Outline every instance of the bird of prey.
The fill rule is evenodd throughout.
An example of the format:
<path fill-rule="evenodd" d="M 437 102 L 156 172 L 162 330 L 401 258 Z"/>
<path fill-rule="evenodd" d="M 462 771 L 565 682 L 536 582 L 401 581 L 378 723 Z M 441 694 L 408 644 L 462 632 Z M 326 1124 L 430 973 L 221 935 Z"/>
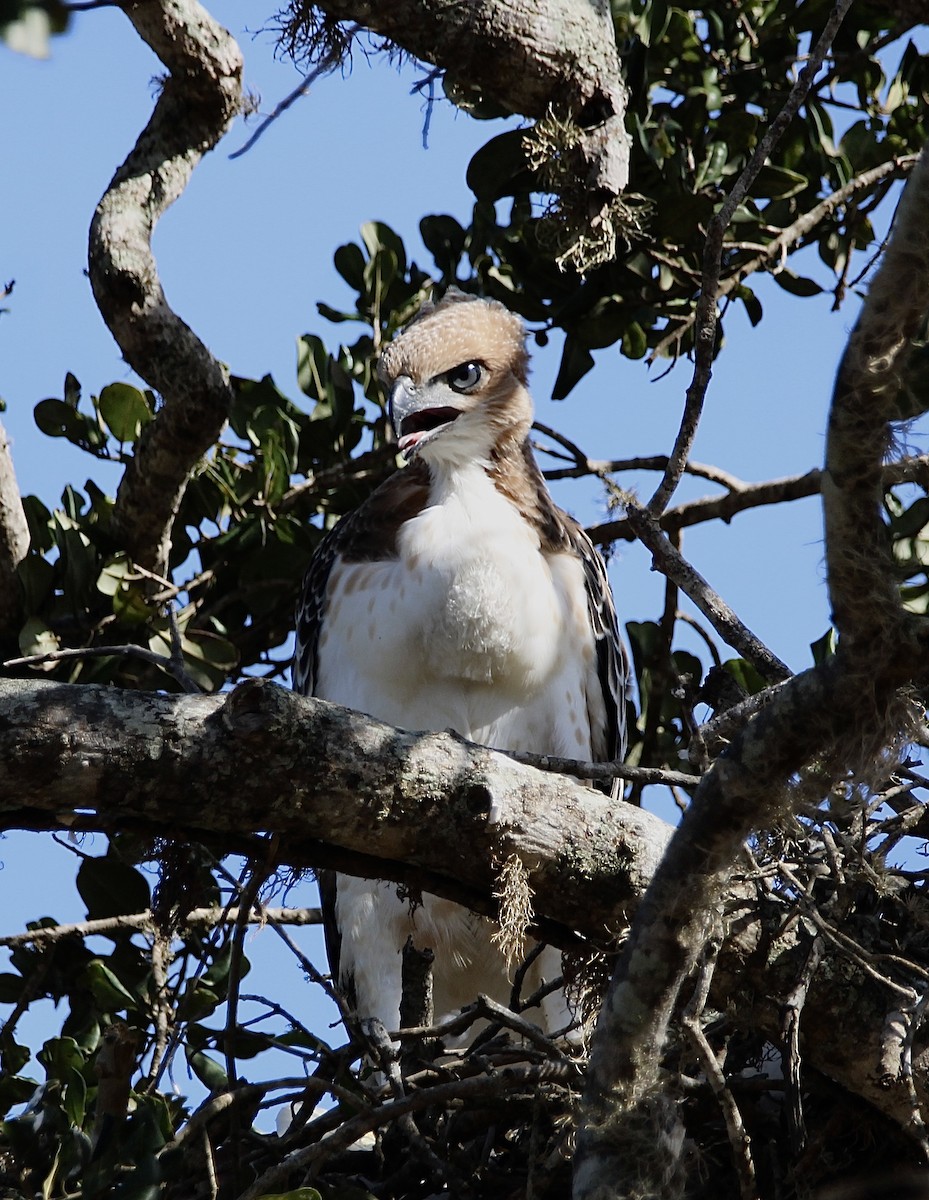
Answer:
<path fill-rule="evenodd" d="M 309 566 L 298 611 L 293 687 L 414 732 L 452 730 L 472 741 L 499 749 L 603 761 L 623 755 L 628 668 L 604 564 L 581 527 L 553 503 L 528 441 L 534 412 L 527 385 L 528 359 L 523 322 L 499 303 L 450 289 L 438 303 L 428 303 L 384 351 L 378 364 L 401 454 L 407 463 L 325 536 Z M 426 894 L 415 905 L 391 883 L 338 875 L 323 888 L 331 968 L 361 1018 L 377 1017 L 389 1031 L 399 1028 L 403 948 L 411 934 L 415 947 L 434 951 L 433 991 L 436 1019 L 453 1014 L 483 993 L 507 1004 L 513 974 L 494 936 L 496 924 L 452 902 Z M 563 1031 L 573 1020 L 563 994 L 556 990 L 525 1015 L 551 1034 Z M 526 997 L 561 973 L 558 951 L 546 946 L 532 964 L 522 987 Z"/>

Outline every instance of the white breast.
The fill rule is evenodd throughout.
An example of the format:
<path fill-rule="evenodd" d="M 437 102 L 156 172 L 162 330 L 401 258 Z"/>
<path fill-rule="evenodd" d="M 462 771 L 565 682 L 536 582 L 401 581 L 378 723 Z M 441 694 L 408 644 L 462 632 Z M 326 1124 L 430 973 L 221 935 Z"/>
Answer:
<path fill-rule="evenodd" d="M 433 502 L 401 529 L 396 560 L 336 565 L 330 579 L 319 649 L 318 696 L 362 710 L 405 729 L 454 729 L 467 738 L 504 748 L 583 756 L 589 753 L 585 694 L 586 674 L 593 657 L 593 640 L 587 620 L 581 564 L 572 555 L 543 556 L 536 533 L 478 465 L 462 469 L 434 489 Z"/>

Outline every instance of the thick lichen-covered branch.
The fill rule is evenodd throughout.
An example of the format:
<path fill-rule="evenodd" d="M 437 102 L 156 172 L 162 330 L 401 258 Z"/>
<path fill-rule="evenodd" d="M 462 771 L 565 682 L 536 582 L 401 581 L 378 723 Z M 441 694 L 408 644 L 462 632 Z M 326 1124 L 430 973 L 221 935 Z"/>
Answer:
<path fill-rule="evenodd" d="M 145 837 L 212 842 L 227 851 L 255 849 L 259 833 L 277 833 L 278 864 L 330 866 L 430 890 L 494 914 L 495 864 L 515 852 L 526 870 L 544 936 L 577 947 L 579 937 L 609 944 L 626 924 L 655 872 L 673 830 L 646 812 L 446 734 L 418 734 L 395 730 L 360 714 L 254 681 L 226 696 L 168 696 L 99 687 L 0 679 L 0 829 L 133 831 Z M 705 870 L 694 839 L 676 840 L 660 885 L 647 902 L 652 910 L 663 893 L 684 934 L 729 856 L 738 853 L 739 803 L 754 804 L 770 764 L 759 760 L 768 739 L 789 747 L 792 723 L 823 697 L 829 678 L 811 674 L 785 683 L 745 747 L 743 764 L 720 772 L 705 801 L 720 808 Z M 851 1054 L 848 1047 L 869 1047 L 879 1033 L 880 991 L 852 961 L 814 981 L 805 1019 L 811 1032 L 810 1062 L 902 1124 L 907 1104 L 878 1079 L 879 1053 Z M 750 885 L 739 884 L 729 896 L 738 903 L 739 936 L 722 947 L 719 969 L 721 1003 L 750 1004 L 755 1022 L 777 1035 L 779 979 L 788 978 L 799 953 L 788 930 L 769 946 L 771 924 Z M 667 936 L 684 964 L 689 952 L 673 927 Z M 696 880 L 693 889 L 679 886 L 683 878 Z M 599 1045 L 592 1070 L 600 1073 Z"/>
<path fill-rule="evenodd" d="M 535 894 L 553 898 L 544 910 L 567 941 L 599 911 L 602 928 L 620 925 L 654 869 L 670 833 L 667 825 L 644 811 L 616 803 L 579 783 L 540 771 L 447 734 L 406 733 L 322 701 L 305 700 L 275 686 L 252 681 L 227 696 L 174 697 L 113 689 L 0 680 L 0 825 L 8 828 L 137 829 L 150 835 L 244 843 L 249 833 L 281 833 L 290 865 L 334 866 L 380 877 L 409 879 L 488 912 L 496 880 L 493 863 L 518 852 Z"/>
<path fill-rule="evenodd" d="M 151 119 L 99 202 L 90 230 L 89 271 L 95 299 L 128 364 L 163 398 L 157 418 L 146 427 L 119 487 L 113 518 L 113 534 L 138 563 L 150 569 L 163 570 L 169 554 L 171 526 L 192 468 L 216 440 L 227 417 L 232 398 L 229 373 L 170 306 L 163 291 L 151 245 L 154 227 L 165 210 L 182 194 L 197 163 L 225 134 L 240 107 L 242 58 L 235 40 L 194 0 L 147 0 L 123 5 L 134 27 L 168 69 Z"/>
<path fill-rule="evenodd" d="M 284 45 L 297 56 L 329 57 L 345 38 L 345 22 L 374 33 L 441 71 L 446 92 L 464 109 L 490 104 L 538 122 L 526 139 L 535 165 L 559 199 L 561 256 L 581 268 L 613 257 L 617 239 L 634 215 L 622 199 L 629 179 L 630 141 L 624 123 L 627 99 L 609 5 L 603 0 L 471 0 L 466 4 L 424 4 L 417 0 L 396 0 L 389 4 L 373 4 L 366 0 L 327 0 L 320 4 L 291 0 L 281 19 Z"/>
<path fill-rule="evenodd" d="M 787 681 L 731 743 L 704 778 L 640 906 L 599 1021 L 585 1098 L 585 1124 L 579 1140 L 574 1193 L 577 1200 L 596 1200 L 615 1193 L 637 1195 L 639 1164 L 630 1161 L 630 1134 L 641 1137 L 641 1119 L 658 1088 L 661 1055 L 683 983 L 709 936 L 718 934 L 732 869 L 752 831 L 775 827 L 802 799 L 801 773 L 815 761 L 822 785 L 858 772 L 875 778 L 885 753 L 906 736 L 909 701 L 899 689 L 929 684 L 926 620 L 904 612 L 896 585 L 879 503 L 884 459 L 912 341 L 929 307 L 929 235 L 923 218 L 929 203 L 929 165 L 925 153 L 908 183 L 888 249 L 841 364 L 833 397 L 823 490 L 830 592 L 842 641 L 833 661 Z"/>
<path fill-rule="evenodd" d="M 929 196 L 929 159 L 924 151 L 907 185 L 895 219 L 893 233 L 839 367 L 830 414 L 822 488 L 829 588 L 834 620 L 848 651 L 861 655 L 879 672 L 887 660 L 905 662 L 908 651 L 900 642 L 910 643 L 909 652 L 926 636 L 925 621 L 904 613 L 897 588 L 888 533 L 881 517 L 884 457 L 892 441 L 892 423 L 901 417 L 899 401 L 910 362 L 912 342 L 920 332 L 929 307 L 929 229 L 925 217 Z"/>

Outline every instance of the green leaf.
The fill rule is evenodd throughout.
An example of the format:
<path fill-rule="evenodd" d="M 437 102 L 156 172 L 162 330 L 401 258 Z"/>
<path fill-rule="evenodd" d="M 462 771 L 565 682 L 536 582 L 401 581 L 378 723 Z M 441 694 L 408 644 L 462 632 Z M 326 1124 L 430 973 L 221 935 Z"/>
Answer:
<path fill-rule="evenodd" d="M 751 190 L 753 197 L 777 199 L 787 199 L 807 189 L 810 185 L 810 181 L 806 176 L 785 167 L 766 165 L 761 170 Z"/>
<path fill-rule="evenodd" d="M 18 974 L 5 972 L 0 974 L 0 1004 L 15 1004 L 19 999 L 24 983 L 23 977 Z"/>
<path fill-rule="evenodd" d="M 560 366 L 553 388 L 552 397 L 555 401 L 564 399 L 570 392 L 579 380 L 594 367 L 594 357 L 588 348 L 569 335 L 565 340 Z"/>
<path fill-rule="evenodd" d="M 196 1077 L 213 1093 L 225 1090 L 228 1086 L 228 1077 L 225 1070 L 215 1061 L 200 1051 L 192 1051 L 188 1048 L 186 1052 L 189 1065 Z"/>
<path fill-rule="evenodd" d="M 139 1000 L 128 991 L 110 968 L 98 957 L 88 963 L 85 969 L 85 978 L 100 1009 L 107 1014 L 138 1008 Z"/>
<path fill-rule="evenodd" d="M 16 572 L 24 591 L 25 611 L 34 612 L 43 608 L 51 592 L 54 579 L 54 567 L 40 553 L 30 553 L 17 565 Z"/>
<path fill-rule="evenodd" d="M 762 319 L 763 315 L 762 305 L 754 291 L 744 284 L 736 289 L 735 296 L 743 303 L 752 326 L 756 327 Z"/>
<path fill-rule="evenodd" d="M 740 685 L 747 694 L 756 694 L 764 689 L 767 685 L 757 669 L 747 660 L 739 658 L 728 660 L 722 664 L 723 669 L 727 671 Z"/>
<path fill-rule="evenodd" d="M 103 595 L 114 596 L 126 581 L 127 576 L 133 574 L 133 569 L 131 561 L 125 552 L 120 552 L 106 562 L 98 577 L 96 587 Z"/>
<path fill-rule="evenodd" d="M 140 871 L 112 855 L 84 858 L 78 871 L 76 879 L 77 889 L 86 906 L 87 918 L 93 920 L 148 911 L 151 903 L 151 895 L 148 881 Z"/>
<path fill-rule="evenodd" d="M 403 241 L 389 226 L 382 222 L 374 221 L 364 223 L 360 230 L 363 241 L 372 260 L 386 250 L 394 263 L 398 272 L 402 275 L 406 270 L 406 253 Z"/>
<path fill-rule="evenodd" d="M 7 1114 L 11 1108 L 18 1106 L 27 1102 L 34 1093 L 36 1088 L 36 1081 L 26 1078 L 21 1078 L 4 1071 L 0 1076 L 0 1116 Z"/>
<path fill-rule="evenodd" d="M 442 275 L 446 277 L 455 277 L 459 263 L 465 247 L 466 233 L 458 221 L 448 215 L 425 216 L 420 222 L 420 232 L 424 244 L 431 254 Z"/>
<path fill-rule="evenodd" d="M 153 419 L 153 413 L 149 400 L 142 391 L 126 383 L 114 383 L 104 387 L 96 403 L 104 421 L 119 443 L 133 443 L 137 438 L 141 427 Z"/>
<path fill-rule="evenodd" d="M 834 628 L 830 628 L 823 636 L 810 644 L 810 648 L 814 664 L 818 666 L 822 666 L 835 655 L 838 642 L 838 634 Z"/>
<path fill-rule="evenodd" d="M 506 196 L 514 195 L 517 191 L 526 190 L 531 186 L 533 178 L 527 164 L 524 148 L 524 133 L 520 130 L 509 130 L 494 137 L 473 155 L 467 169 L 466 182 L 479 200 L 494 202 Z"/>
<path fill-rule="evenodd" d="M 146 594 L 145 585 L 140 581 L 130 582 L 122 582 L 113 595 L 113 613 L 121 623 L 136 626 L 145 625 L 153 615 L 153 611 Z"/>
<path fill-rule="evenodd" d="M 631 322 L 623 333 L 621 348 L 624 356 L 633 360 L 641 359 L 646 354 L 648 346 L 646 332 L 638 322 Z"/>
<path fill-rule="evenodd" d="M 51 527 L 52 517 L 50 510 L 35 495 L 28 495 L 22 498 L 23 508 L 29 529 L 31 550 L 41 552 L 46 552 L 51 549 L 54 544 L 54 538 Z"/>
<path fill-rule="evenodd" d="M 34 409 L 34 419 L 41 432 L 52 437 L 65 437 L 73 441 L 79 439 L 84 431 L 85 419 L 73 406 L 58 398 L 48 398 L 38 403 Z"/>
<path fill-rule="evenodd" d="M 339 247 L 335 252 L 333 260 L 336 271 L 352 288 L 361 293 L 364 287 L 364 279 L 365 257 L 360 247 L 354 243 L 349 243 Z"/>
<path fill-rule="evenodd" d="M 56 1037 L 46 1041 L 36 1057 L 45 1066 L 48 1078 L 66 1081 L 71 1072 L 79 1071 L 84 1067 L 85 1059 L 75 1040 L 69 1037 Z"/>
<path fill-rule="evenodd" d="M 783 268 L 772 273 L 775 282 L 788 293 L 800 297 L 808 297 L 822 293 L 824 289 L 813 280 L 805 277 L 799 276 L 787 268 Z"/>
<path fill-rule="evenodd" d="M 3 1068 L 0 1077 L 16 1075 L 29 1061 L 31 1057 L 29 1048 L 16 1042 L 10 1033 L 4 1031 L 0 1039 L 0 1064 Z"/>

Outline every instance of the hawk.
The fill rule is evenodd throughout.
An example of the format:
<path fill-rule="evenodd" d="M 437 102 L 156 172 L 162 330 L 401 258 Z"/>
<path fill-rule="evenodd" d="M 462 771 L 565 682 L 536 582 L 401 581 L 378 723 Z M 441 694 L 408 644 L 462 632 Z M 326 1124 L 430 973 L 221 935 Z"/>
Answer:
<path fill-rule="evenodd" d="M 469 740 L 500 749 L 604 761 L 623 755 L 629 669 L 603 561 L 580 526 L 552 501 L 529 443 L 534 408 L 527 388 L 528 360 L 523 322 L 499 303 L 450 289 L 438 303 L 428 303 L 384 351 L 378 364 L 404 465 L 324 537 L 309 566 L 298 608 L 293 683 L 295 690 L 359 710 L 394 726 L 416 731 L 452 729 Z M 339 875 L 322 882 L 331 968 L 361 1017 L 377 1017 L 389 1031 L 399 1029 L 403 948 L 410 935 L 416 948 L 433 950 L 433 993 L 436 1018 L 454 1014 L 482 993 L 508 1004 L 513 974 L 494 939 L 495 923 L 449 901 L 424 893 L 421 905 L 400 896 L 394 883 Z M 554 991 L 526 1015 L 550 1033 L 563 1032 L 573 1021 L 562 991 Z M 526 997 L 561 973 L 559 952 L 546 946 L 533 962 L 522 987 Z"/>

